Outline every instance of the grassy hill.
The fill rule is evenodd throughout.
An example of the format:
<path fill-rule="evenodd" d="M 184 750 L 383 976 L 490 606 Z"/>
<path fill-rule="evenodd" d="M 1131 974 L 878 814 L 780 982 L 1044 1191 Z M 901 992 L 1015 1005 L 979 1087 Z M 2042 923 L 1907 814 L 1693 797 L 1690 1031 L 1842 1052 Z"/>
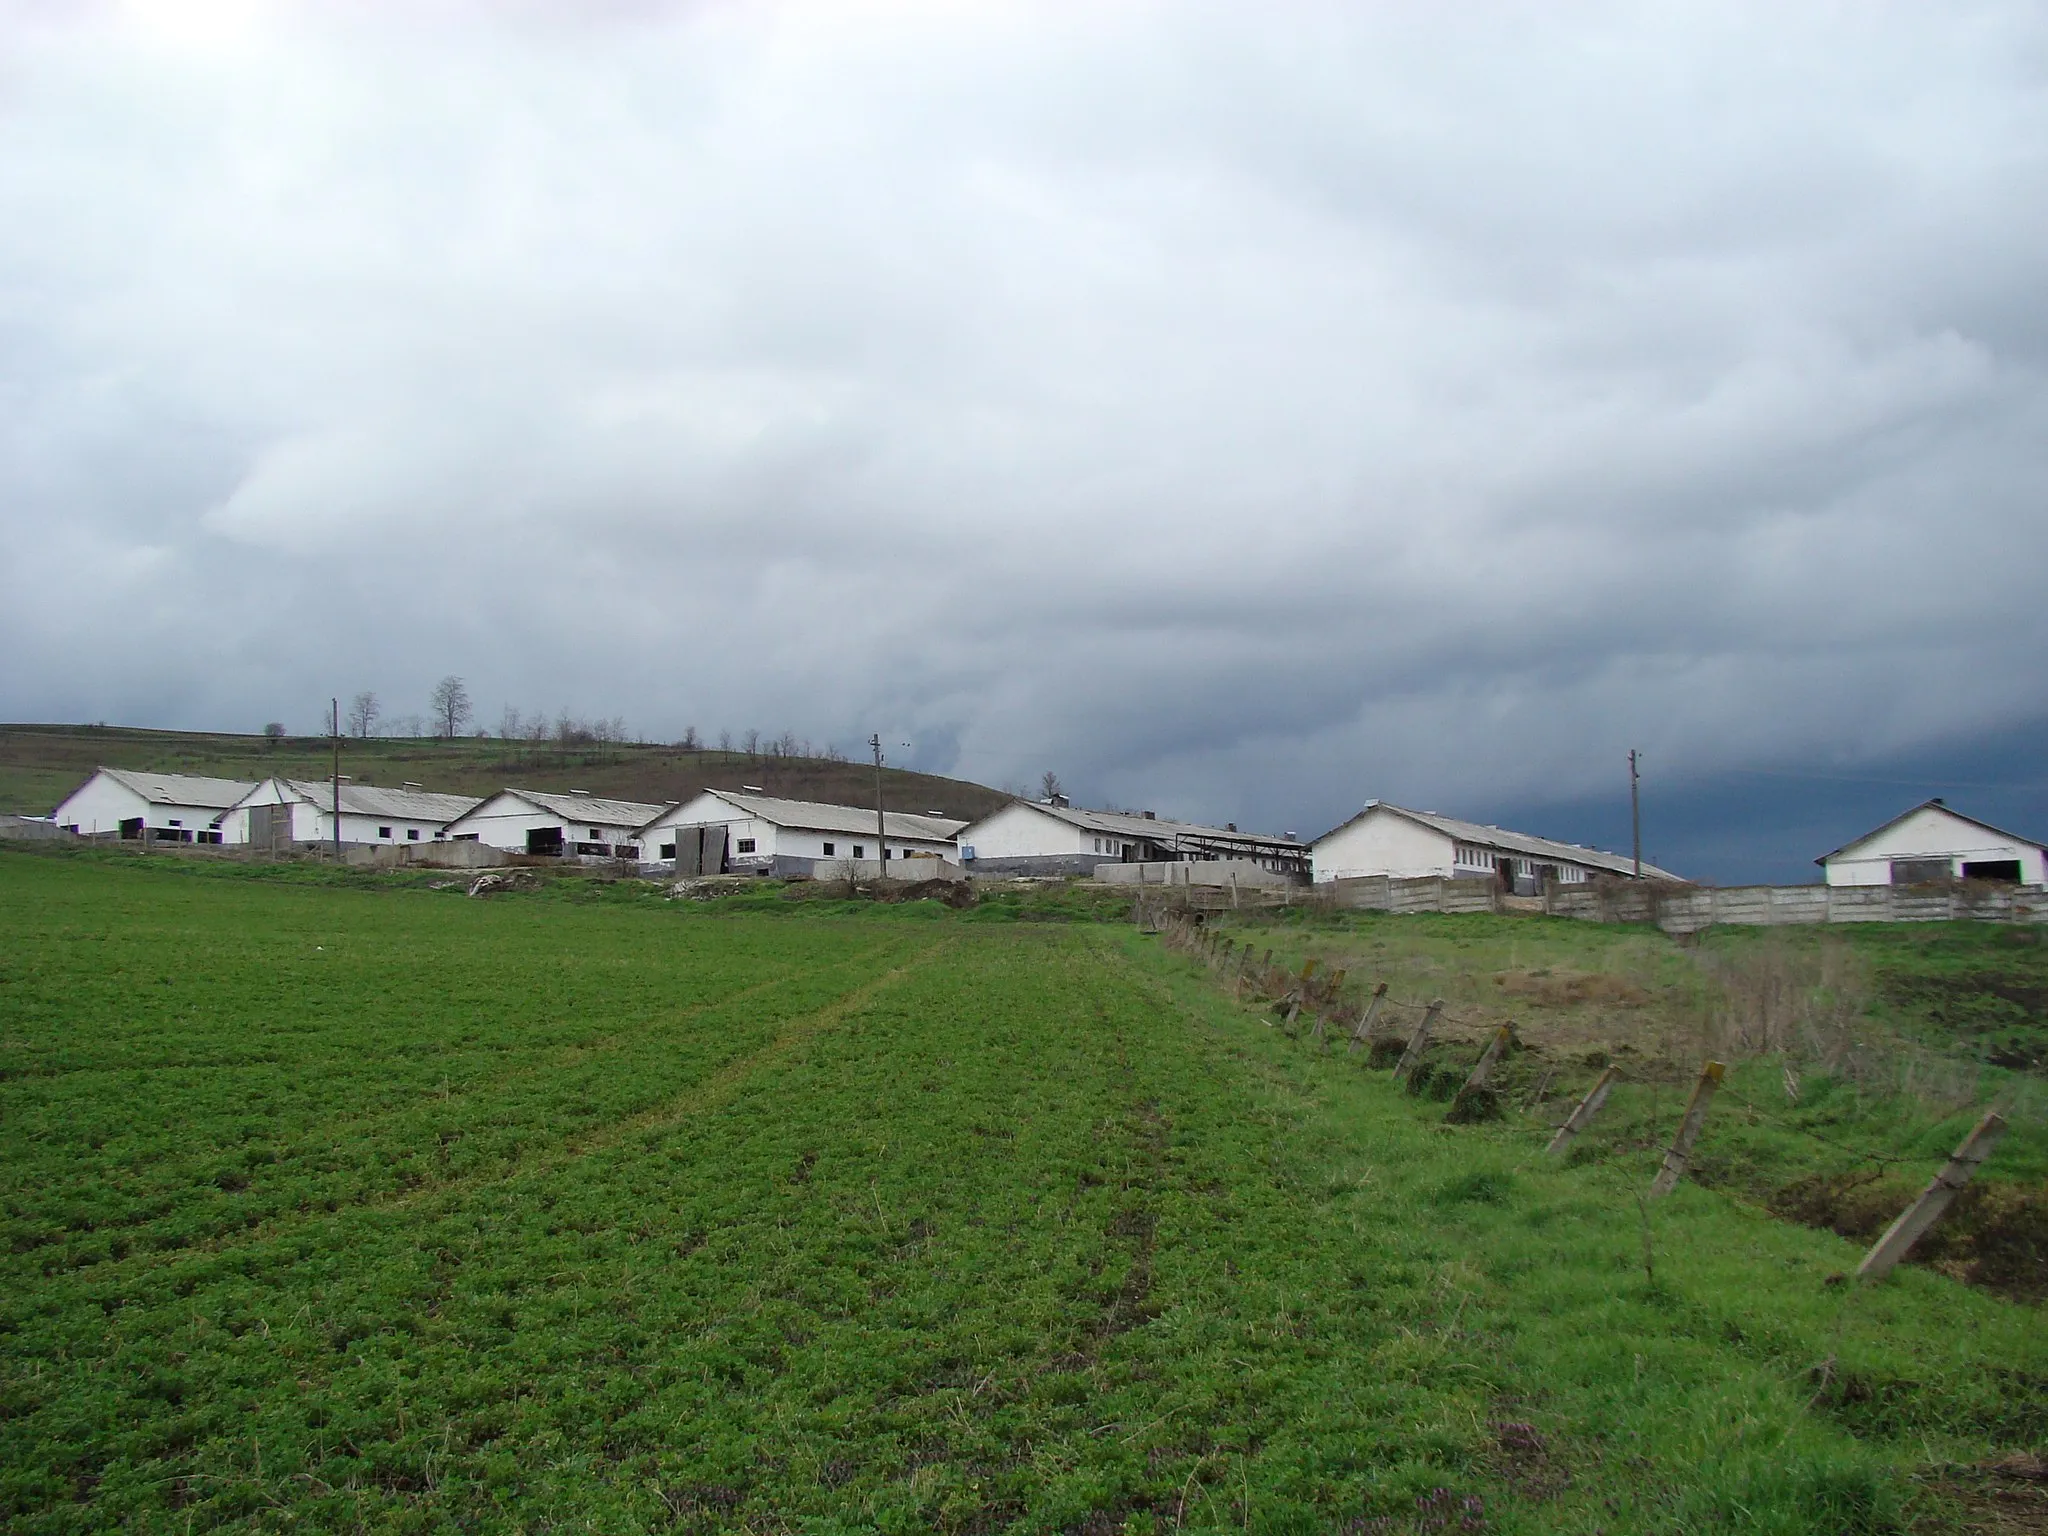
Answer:
<path fill-rule="evenodd" d="M 582 789 L 598 795 L 666 804 L 706 788 L 738 789 L 750 784 L 782 797 L 865 806 L 874 804 L 874 776 L 869 764 L 632 744 L 557 744 L 477 738 L 344 740 L 342 770 L 357 781 L 390 786 L 413 780 L 434 791 L 483 795 L 511 785 L 546 790 Z M 259 736 L 143 730 L 123 727 L 19 724 L 0 726 L 0 811 L 42 816 L 101 765 L 247 779 L 268 777 L 325 778 L 332 768 L 327 739 L 292 737 L 273 742 Z M 884 796 L 889 810 L 938 811 L 965 820 L 977 819 L 1006 802 L 1001 792 L 970 782 L 885 767 Z"/>
<path fill-rule="evenodd" d="M 1916 1265 L 1871 1288 L 1841 1283 L 1861 1244 L 1782 1218 L 1735 1186 L 1691 1183 L 1647 1209 L 1637 1202 L 1679 1105 L 1648 1081 L 1560 1167 L 1535 1115 L 1461 1125 L 1357 1056 L 1287 1038 L 1263 1003 L 1231 998 L 1208 967 L 1063 895 L 1008 894 L 973 910 L 790 899 L 772 886 L 721 902 L 664 901 L 654 886 L 566 877 L 490 902 L 416 878 L 61 851 L 0 858 L 0 1523 L 27 1533 L 116 1528 L 917 1532 L 1886 1532 L 2039 1528 L 2030 1470 L 2048 1433 L 2048 1335 L 2036 1310 Z M 1590 925 L 1372 917 L 1349 928 L 1245 925 L 1243 938 L 1373 957 L 1394 977 L 1503 993 L 1587 1000 L 1562 969 L 1616 977 L 1608 1005 L 1682 1019 L 1686 956 L 1575 951 Z M 1560 1046 L 1552 1094 L 1582 1091 L 1596 1065 Z M 1711 1122 L 1708 1151 L 1755 1145 L 1732 1108 Z"/>

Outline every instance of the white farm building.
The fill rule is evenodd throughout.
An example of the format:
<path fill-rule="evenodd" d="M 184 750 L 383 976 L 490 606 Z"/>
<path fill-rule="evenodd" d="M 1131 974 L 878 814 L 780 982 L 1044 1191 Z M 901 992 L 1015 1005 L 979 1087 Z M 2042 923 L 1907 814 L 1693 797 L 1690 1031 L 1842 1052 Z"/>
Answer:
<path fill-rule="evenodd" d="M 226 813 L 220 825 L 225 843 L 272 851 L 330 846 L 335 839 L 334 816 L 335 789 L 332 781 L 295 781 L 272 777 L 255 786 Z M 444 840 L 448 824 L 478 804 L 477 797 L 432 793 L 410 784 L 394 788 L 344 782 L 339 785 L 341 843 L 370 845 Z"/>
<path fill-rule="evenodd" d="M 1576 885 L 1599 877 L 1633 877 L 1634 867 L 1631 857 L 1371 800 L 1358 814 L 1313 842 L 1313 878 L 1318 883 L 1365 876 L 1473 878 L 1493 878 L 1510 890 L 1534 894 L 1547 882 Z M 1641 872 L 1645 879 L 1675 881 L 1680 878 L 1646 863 Z"/>
<path fill-rule="evenodd" d="M 2048 860 L 2042 845 L 1949 809 L 1941 798 L 1933 798 L 1819 859 L 1829 886 L 1909 885 L 1956 879 L 2000 881 L 2039 886 L 2048 883 Z"/>
<path fill-rule="evenodd" d="M 563 793 L 508 788 L 478 803 L 446 826 L 450 840 L 474 840 L 508 852 L 528 855 L 638 860 L 643 855 L 638 831 L 664 809 L 658 805 L 596 797 L 577 791 Z"/>
<path fill-rule="evenodd" d="M 1063 803 L 1016 800 L 958 832 L 959 855 L 963 866 L 977 873 L 1091 875 L 1100 864 L 1165 863 L 1185 861 L 1242 860 L 1279 874 L 1306 874 L 1308 849 L 1295 839 L 1240 832 L 1234 825 L 1218 828 L 1163 819 L 1153 814 L 1078 809 Z"/>
<path fill-rule="evenodd" d="M 85 836 L 118 836 L 121 840 L 197 844 L 223 843 L 222 817 L 256 785 L 246 781 L 102 767 L 57 806 L 50 819 L 58 827 Z"/>
<path fill-rule="evenodd" d="M 892 862 L 920 858 L 953 859 L 956 852 L 954 837 L 966 823 L 934 814 L 885 812 L 878 841 L 876 812 L 869 808 L 790 800 L 757 793 L 707 789 L 662 811 L 641 828 L 642 858 L 676 862 L 680 873 L 738 872 L 783 875 L 813 875 L 822 867 L 854 861 Z"/>

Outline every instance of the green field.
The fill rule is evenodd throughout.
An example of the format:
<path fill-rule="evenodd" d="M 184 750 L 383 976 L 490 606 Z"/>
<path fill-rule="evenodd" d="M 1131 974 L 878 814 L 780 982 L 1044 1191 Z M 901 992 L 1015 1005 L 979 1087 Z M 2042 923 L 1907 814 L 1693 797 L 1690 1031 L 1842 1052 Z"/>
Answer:
<path fill-rule="evenodd" d="M 0 1509 L 14 1531 L 269 1529 L 699 1531 L 1866 1532 L 1945 1529 L 1992 1508 L 1977 1466 L 2048 1441 L 2048 1333 L 2037 1310 L 1914 1266 L 1868 1291 L 1839 1283 L 1858 1246 L 1776 1217 L 1734 1189 L 1688 1187 L 1646 1212 L 1636 1199 L 1656 1160 L 1633 1111 L 1576 1166 L 1549 1167 L 1533 1120 L 1446 1127 L 1442 1105 L 1291 1040 L 1158 940 L 1061 906 L 662 901 L 576 881 L 486 903 L 412 882 L 251 873 L 174 860 L 0 853 L 0 1160 L 7 1274 L 0 1296 Z"/>

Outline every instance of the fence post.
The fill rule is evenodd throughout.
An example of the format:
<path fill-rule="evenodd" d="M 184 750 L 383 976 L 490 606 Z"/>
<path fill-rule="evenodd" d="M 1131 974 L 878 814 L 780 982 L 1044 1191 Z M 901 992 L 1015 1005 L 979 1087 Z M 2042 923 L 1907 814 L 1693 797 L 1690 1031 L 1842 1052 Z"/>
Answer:
<path fill-rule="evenodd" d="M 1322 996 L 1332 1004 L 1336 1002 L 1347 973 L 1345 969 L 1339 969 L 1332 973 L 1321 990 Z M 1311 1039 L 1327 1047 L 1328 1041 L 1322 1007 L 1318 1005 L 1315 1014 L 1315 1021 L 1311 1031 Z"/>
<path fill-rule="evenodd" d="M 1589 1125 L 1604 1103 L 1619 1075 L 1618 1067 L 1608 1066 L 1579 1103 L 1548 1145 L 1545 1151 L 1554 1155 L 1563 1153 L 1569 1146 L 1571 1141 Z"/>
<path fill-rule="evenodd" d="M 1715 1093 L 1721 1084 L 1725 1069 L 1722 1063 L 1710 1061 L 1705 1064 L 1692 1092 L 1676 1135 L 1648 1192 L 1653 1199 L 1671 1193 L 1686 1171 L 1693 1147 L 1700 1133 Z"/>
<path fill-rule="evenodd" d="M 1442 999 L 1431 1001 L 1426 1009 L 1423 1017 L 1414 1030 L 1401 1057 L 1394 1068 L 1393 1077 L 1395 1081 L 1403 1080 L 1412 1070 L 1426 1048 L 1432 1026 L 1443 1006 Z"/>
<path fill-rule="evenodd" d="M 1498 1061 L 1513 1037 L 1513 1023 L 1511 1021 L 1500 1026 L 1478 1060 L 1460 1091 L 1464 1092 L 1484 1087 Z"/>
<path fill-rule="evenodd" d="M 1983 1162 L 1988 1159 L 2006 1129 L 2007 1122 L 1995 1110 L 1985 1114 L 1918 1198 L 1899 1216 L 1863 1259 L 1856 1273 L 1860 1282 L 1882 1279 L 1906 1254 L 1931 1225 L 1937 1220 Z"/>
<path fill-rule="evenodd" d="M 1353 1029 L 1347 1049 L 1347 1055 L 1363 1041 L 1369 1041 L 1371 1027 L 1388 989 L 1388 982 L 1382 981 L 1376 984 L 1365 1008 Z"/>

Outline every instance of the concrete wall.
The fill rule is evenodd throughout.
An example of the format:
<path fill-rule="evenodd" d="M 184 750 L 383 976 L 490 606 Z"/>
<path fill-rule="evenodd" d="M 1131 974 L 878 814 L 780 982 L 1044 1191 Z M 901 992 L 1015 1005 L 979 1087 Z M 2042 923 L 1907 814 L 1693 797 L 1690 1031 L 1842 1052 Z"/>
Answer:
<path fill-rule="evenodd" d="M 413 867 L 468 869 L 499 867 L 510 864 L 515 856 L 511 853 L 477 841 L 444 841 L 345 845 L 345 861 L 352 865 L 380 868 Z"/>
<path fill-rule="evenodd" d="M 1122 884 L 1185 885 L 1250 888 L 1276 888 L 1300 883 L 1253 861 L 1245 860 L 1184 861 L 1133 863 L 1096 863 L 1091 871 L 1093 878 L 1101 882 Z"/>
<path fill-rule="evenodd" d="M 1842 854 L 1830 858 L 1825 865 L 1825 880 L 1831 886 L 1866 886 L 1891 884 L 1894 859 L 1948 859 L 1950 877 L 1961 878 L 1964 862 L 2014 860 L 2020 862 L 2022 885 L 2048 885 L 2048 863 L 2040 846 L 2003 838 L 1940 807 L 1922 806 L 1891 827 L 1845 848 Z"/>
<path fill-rule="evenodd" d="M 80 834 L 74 834 L 46 819 L 0 814 L 0 839 L 23 841 L 75 841 Z"/>

